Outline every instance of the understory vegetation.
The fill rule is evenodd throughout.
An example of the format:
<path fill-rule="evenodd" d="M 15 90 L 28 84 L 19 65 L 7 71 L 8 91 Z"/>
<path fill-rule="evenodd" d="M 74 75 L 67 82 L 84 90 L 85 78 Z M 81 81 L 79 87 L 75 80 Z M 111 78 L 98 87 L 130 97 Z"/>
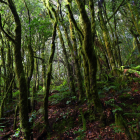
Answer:
<path fill-rule="evenodd" d="M 105 116 L 100 116 L 97 113 L 96 116 L 90 116 L 90 111 L 88 107 L 87 97 L 85 96 L 83 103 L 80 105 L 77 96 L 72 96 L 69 90 L 68 84 L 65 79 L 60 85 L 56 84 L 54 80 L 50 89 L 49 98 L 48 114 L 50 131 L 47 134 L 45 127 L 43 116 L 43 98 L 44 96 L 43 91 L 43 87 L 39 85 L 39 89 L 36 93 L 35 97 L 32 98 L 33 91 L 31 90 L 31 100 L 35 102 L 35 107 L 29 115 L 29 122 L 32 121 L 32 133 L 34 138 L 37 138 L 37 140 L 50 139 L 73 139 L 77 140 L 92 139 L 127 139 L 128 136 L 131 139 L 139 139 L 139 128 L 140 106 L 139 102 L 140 98 L 140 87 L 139 76 L 130 70 L 132 72 L 127 72 L 126 75 L 123 74 L 118 77 L 109 77 L 112 81 L 102 80 L 97 82 L 98 94 L 103 106 Z M 1 121 L 0 129 L 1 139 L 18 139 L 22 138 L 22 134 L 20 130 L 19 120 L 18 116 L 18 112 L 16 114 L 16 105 L 18 104 L 19 90 L 16 90 L 13 94 L 13 98 L 12 102 L 6 104 L 6 108 L 4 110 L 4 117 L 0 119 Z M 16 126 L 13 132 L 13 126 L 15 119 L 15 115 L 17 115 Z M 119 83 L 121 78 L 121 84 Z M 78 89 L 76 91 L 78 94 Z M 139 73 L 139 71 L 136 72 Z"/>

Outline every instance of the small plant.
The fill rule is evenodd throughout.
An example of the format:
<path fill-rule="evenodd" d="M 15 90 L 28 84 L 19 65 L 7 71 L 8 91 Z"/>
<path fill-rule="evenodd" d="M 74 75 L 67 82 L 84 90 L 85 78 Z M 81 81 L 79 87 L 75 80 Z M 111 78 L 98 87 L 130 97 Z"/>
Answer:
<path fill-rule="evenodd" d="M 114 102 L 115 100 L 114 99 L 110 99 L 110 100 L 104 102 L 107 104 L 114 106 Z"/>
<path fill-rule="evenodd" d="M 35 126 L 35 123 L 33 123 L 35 118 L 36 118 L 37 112 L 35 111 L 33 112 L 32 113 L 30 119 L 29 117 L 29 122 L 34 124 L 32 126 L 32 127 Z"/>
<path fill-rule="evenodd" d="M 140 111 L 140 105 L 138 105 L 137 110 L 138 111 Z"/>
<path fill-rule="evenodd" d="M 62 116 L 64 120 L 67 116 L 68 117 L 69 112 L 66 113 L 64 114 L 65 113 L 61 113 L 60 116 Z"/>
<path fill-rule="evenodd" d="M 119 128 L 115 125 L 115 124 L 111 124 L 110 127 L 114 129 L 115 133 L 125 132 L 121 129 Z"/>
<path fill-rule="evenodd" d="M 134 92 L 138 92 L 137 88 L 136 90 L 135 88 Z"/>
<path fill-rule="evenodd" d="M 68 104 L 71 102 L 71 101 L 70 100 L 65 103 Z"/>
<path fill-rule="evenodd" d="M 67 116 L 68 115 L 63 115 L 63 119 L 65 119 Z"/>
<path fill-rule="evenodd" d="M 115 109 L 111 112 L 115 113 L 117 111 L 122 111 L 124 110 L 120 107 L 119 107 Z"/>
<path fill-rule="evenodd" d="M 15 134 L 12 136 L 16 137 L 19 137 L 20 129 L 21 128 L 17 128 Z"/>
<path fill-rule="evenodd" d="M 0 128 L 0 132 L 3 132 L 3 128 Z M 1 127 L 2 127 L 2 126 L 1 125 Z"/>
<path fill-rule="evenodd" d="M 5 127 L 3 123 L 0 123 L 0 132 L 4 132 L 3 131 Z M 4 119 L 5 118 L 0 118 L 0 120 Z"/>
<path fill-rule="evenodd" d="M 20 92 L 19 91 L 18 89 L 17 91 L 13 93 L 14 98 L 15 97 L 18 96 Z"/>
<path fill-rule="evenodd" d="M 41 86 L 39 86 L 39 90 L 40 90 L 44 87 Z"/>
<path fill-rule="evenodd" d="M 125 132 L 121 129 L 117 127 L 114 127 L 115 134 L 116 133 L 118 133 L 123 132 L 121 133 Z"/>
<path fill-rule="evenodd" d="M 86 134 L 84 130 L 80 129 L 78 131 L 74 131 L 74 134 L 79 134 L 78 138 L 77 136 L 75 140 L 85 140 L 85 138 Z"/>
<path fill-rule="evenodd" d="M 76 100 L 77 98 L 78 97 L 74 96 L 73 95 L 72 100 Z"/>

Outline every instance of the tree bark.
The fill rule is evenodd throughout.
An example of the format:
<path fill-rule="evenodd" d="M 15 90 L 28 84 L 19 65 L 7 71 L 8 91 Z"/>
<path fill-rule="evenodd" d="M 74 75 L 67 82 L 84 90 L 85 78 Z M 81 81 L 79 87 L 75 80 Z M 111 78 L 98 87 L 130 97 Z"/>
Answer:
<path fill-rule="evenodd" d="M 44 118 L 47 130 L 49 130 L 48 114 L 48 100 L 50 87 L 51 79 L 52 68 L 52 64 L 54 56 L 55 50 L 55 43 L 56 31 L 57 23 L 55 20 L 53 27 L 52 43 L 51 46 L 51 54 L 49 60 L 49 66 L 47 72 L 47 73 L 46 88 L 44 100 Z"/>
<path fill-rule="evenodd" d="M 107 29 L 106 23 L 105 23 L 103 18 L 102 11 L 101 7 L 100 6 L 99 11 L 100 23 L 103 34 L 103 36 L 106 48 L 109 60 L 111 68 L 112 71 L 116 66 L 115 65 L 115 61 L 113 55 L 112 47 L 110 42 L 109 33 Z"/>
<path fill-rule="evenodd" d="M 14 50 L 15 66 L 16 74 L 19 85 L 19 89 L 20 93 L 19 98 L 19 107 L 20 125 L 21 129 L 24 134 L 24 138 L 27 140 L 30 140 L 30 133 L 29 124 L 28 119 L 29 121 L 28 112 L 28 108 L 27 97 L 28 99 L 27 92 L 27 85 L 25 77 L 25 73 L 24 73 L 22 61 L 21 54 L 21 24 L 20 19 L 16 10 L 16 8 L 12 0 L 8 0 L 8 5 L 14 17 L 15 23 L 16 24 L 15 31 L 15 38 L 10 37 L 8 33 L 3 29 L 1 21 L 1 16 L 0 19 L 0 27 L 2 31 L 8 38 L 8 39 L 14 43 Z"/>
<path fill-rule="evenodd" d="M 91 33 L 95 33 L 95 26 L 93 26 L 94 23 L 93 22 L 91 27 L 91 24 L 87 14 L 85 10 L 85 8 L 83 4 L 80 0 L 76 0 L 76 2 L 78 6 L 78 8 L 80 12 L 83 23 L 83 27 L 84 31 L 83 29 L 84 38 L 82 46 L 85 54 L 85 56 L 88 61 L 89 67 L 90 83 L 90 93 L 88 95 L 89 98 L 88 99 L 90 106 L 93 102 L 94 103 L 94 107 L 96 108 L 93 108 L 97 111 L 102 112 L 102 109 L 101 102 L 98 95 L 96 84 L 96 79 L 97 65 L 97 61 L 95 52 L 94 47 L 94 42 L 93 44 L 94 40 L 93 41 L 94 37 L 94 34 Z M 93 8 L 94 11 L 94 9 L 93 1 L 89 0 L 90 4 Z M 94 17 L 93 17 L 91 18 L 96 18 Z"/>

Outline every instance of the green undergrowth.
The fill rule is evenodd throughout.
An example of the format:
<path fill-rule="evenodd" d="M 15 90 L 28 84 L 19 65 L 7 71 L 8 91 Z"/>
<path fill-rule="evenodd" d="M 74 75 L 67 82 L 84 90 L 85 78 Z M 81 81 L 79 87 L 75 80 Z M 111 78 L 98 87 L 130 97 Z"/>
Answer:
<path fill-rule="evenodd" d="M 74 127 L 74 122 L 75 118 L 72 116 L 68 116 L 65 118 L 61 119 L 57 119 L 56 122 L 58 122 L 53 124 L 53 129 L 55 132 L 62 133 Z"/>
<path fill-rule="evenodd" d="M 125 92 L 127 93 L 121 93 L 123 94 L 119 95 L 118 99 L 121 100 L 125 100 L 133 98 L 132 97 L 129 93 Z"/>
<path fill-rule="evenodd" d="M 50 100 L 52 105 L 55 104 L 59 103 L 60 102 L 64 99 L 68 97 L 70 97 L 70 92 L 69 91 L 65 91 L 67 92 L 56 93 L 49 97 L 49 102 Z"/>
<path fill-rule="evenodd" d="M 53 94 L 53 91 L 56 91 L 56 93 L 49 97 L 49 101 L 51 101 L 51 104 L 56 104 L 60 102 L 66 98 L 70 98 L 71 96 L 71 92 L 69 90 L 69 86 L 68 88 L 67 84 L 65 80 L 61 85 L 57 86 L 53 86 L 51 90 Z"/>
<path fill-rule="evenodd" d="M 137 71 L 140 71 L 140 65 L 139 65 L 135 67 L 131 67 L 131 69 L 133 69 Z"/>
<path fill-rule="evenodd" d="M 61 92 L 65 91 L 69 89 L 68 86 L 66 79 L 65 81 L 64 79 L 63 83 L 58 86 L 57 86 L 53 84 L 51 86 L 51 90 L 57 90 Z"/>
<path fill-rule="evenodd" d="M 103 81 L 97 81 L 98 93 L 100 98 L 109 97 L 111 97 L 111 99 L 107 101 L 105 101 L 106 107 L 110 107 L 112 110 L 112 112 L 115 117 L 115 124 L 112 123 L 110 126 L 113 128 L 115 133 L 119 133 L 124 132 L 129 139 L 140 139 L 139 131 L 138 128 L 140 127 L 140 123 L 139 119 L 140 115 L 140 105 L 137 98 L 138 96 L 139 90 L 138 88 L 134 86 L 136 89 L 134 90 L 132 92 L 131 88 L 133 84 L 140 84 L 140 78 L 139 80 L 140 71 L 139 73 L 140 67 L 137 68 L 133 69 L 128 71 L 128 72 L 117 77 L 111 77 L 110 75 L 106 75 L 107 78 L 102 80 Z M 136 94 L 136 98 L 135 96 Z"/>
<path fill-rule="evenodd" d="M 49 96 L 49 101 L 50 101 L 52 105 L 56 104 L 60 102 L 66 98 L 73 98 L 71 96 L 71 92 L 69 90 L 69 86 L 68 88 L 67 83 L 65 80 L 61 85 L 57 86 L 53 85 L 55 84 L 51 85 L 50 91 L 50 95 L 51 93 L 55 93 L 53 95 Z M 39 103 L 42 99 L 38 96 L 44 96 L 43 88 L 40 86 L 39 85 L 39 90 L 38 90 L 36 95 L 35 98 Z M 32 95 L 32 92 L 31 93 Z"/>
<path fill-rule="evenodd" d="M 104 74 L 105 76 L 104 75 L 105 79 L 104 77 L 101 81 L 97 81 L 98 95 L 99 93 L 100 98 L 104 98 L 104 93 L 112 92 L 112 97 L 113 96 L 115 95 L 113 93 L 118 94 L 124 92 L 130 91 L 131 89 L 129 85 L 133 82 L 137 82 L 140 83 L 139 77 L 136 76 L 134 72 L 137 72 L 133 70 L 129 70 L 128 74 L 122 74 L 116 77 L 115 77 L 110 74 L 106 75 L 108 74 Z M 138 75 L 140 72 L 138 71 L 137 71 Z"/>
<path fill-rule="evenodd" d="M 79 120 L 77 125 L 76 123 L 75 125 L 75 118 L 74 114 L 73 116 L 71 116 L 66 113 L 67 114 L 63 114 L 61 117 L 57 118 L 56 119 L 56 123 L 53 123 L 53 127 L 52 125 L 53 130 L 59 140 L 59 136 L 61 138 L 61 134 L 65 133 L 64 132 L 69 136 L 69 131 L 73 129 L 78 126 L 78 128 L 81 123 L 82 123 L 82 119 L 81 115 L 79 115 L 78 120 Z M 84 138 L 86 135 L 84 130 L 82 129 L 78 129 L 80 130 L 74 131 L 72 132 L 76 135 L 74 136 L 77 136 L 75 140 L 81 140 L 78 138 Z M 58 135 L 59 133 L 60 135 Z M 54 134 L 53 135 L 54 137 Z M 51 138 L 51 135 L 50 136 Z"/>
<path fill-rule="evenodd" d="M 123 93 L 123 94 L 119 96 L 117 100 L 119 100 L 119 104 L 118 102 L 117 104 L 115 99 L 111 99 L 107 101 L 105 101 L 106 105 L 108 105 L 112 106 L 112 111 L 115 117 L 115 124 L 112 124 L 109 126 L 113 127 L 115 133 L 117 133 L 124 132 L 127 136 L 128 138 L 135 139 L 139 139 L 140 137 L 138 133 L 135 133 L 139 131 L 138 128 L 140 124 L 139 118 L 140 116 L 140 105 L 135 103 L 135 100 L 133 104 L 130 104 L 129 101 L 134 99 L 131 95 L 127 93 Z M 123 102 L 122 100 L 123 98 Z M 127 102 L 124 102 L 125 101 Z"/>

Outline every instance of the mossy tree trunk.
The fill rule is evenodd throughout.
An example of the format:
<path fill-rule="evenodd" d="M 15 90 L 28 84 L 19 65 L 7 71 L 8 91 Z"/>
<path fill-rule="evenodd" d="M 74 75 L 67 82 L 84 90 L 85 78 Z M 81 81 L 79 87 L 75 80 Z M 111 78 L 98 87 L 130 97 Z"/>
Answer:
<path fill-rule="evenodd" d="M 36 68 L 35 66 L 36 72 L 36 90 L 39 90 L 39 86 L 40 82 L 39 77 L 40 77 L 39 68 L 39 61 L 41 60 L 37 59 L 36 62 Z M 39 58 L 41 53 L 40 46 L 39 44 L 39 46 Z M 40 38 L 39 36 L 38 41 Z"/>
<path fill-rule="evenodd" d="M 6 76 L 7 78 L 6 67 L 6 61 L 5 60 L 6 58 L 4 54 L 5 50 L 4 52 L 4 42 L 2 38 L 2 35 L 0 35 L 0 36 L 2 40 L 1 53 L 2 66 L 3 68 L 4 74 L 3 79 L 4 77 L 4 84 L 3 93 L 7 91 L 7 79 Z"/>
<path fill-rule="evenodd" d="M 11 56 L 12 66 L 11 65 L 12 69 L 14 70 L 14 58 L 13 54 L 14 52 L 12 47 L 11 47 L 12 57 Z M 15 77 L 14 78 L 15 72 L 13 71 L 13 76 L 11 77 L 14 77 L 13 88 L 13 89 L 17 89 L 17 85 Z M 11 45 L 12 46 L 12 42 Z"/>
<path fill-rule="evenodd" d="M 109 63 L 108 57 L 106 56 L 108 56 L 107 53 L 105 46 L 104 46 L 100 40 L 102 39 L 95 39 L 94 43 L 96 47 L 98 47 L 103 54 L 103 56 L 105 64 L 107 70 L 110 70 L 111 69 Z M 100 38 L 99 35 L 98 38 Z"/>
<path fill-rule="evenodd" d="M 26 140 L 30 140 L 30 135 L 29 124 L 28 119 L 29 121 L 28 113 L 28 109 L 27 111 L 28 106 L 27 99 L 28 99 L 27 92 L 27 85 L 25 77 L 25 73 L 24 73 L 22 61 L 21 54 L 21 24 L 20 19 L 16 10 L 16 8 L 12 0 L 8 0 L 6 4 L 7 5 L 8 5 L 14 17 L 16 27 L 15 28 L 15 38 L 12 38 L 3 28 L 1 21 L 1 16 L 0 19 L 0 27 L 2 31 L 8 38 L 8 39 L 14 43 L 14 51 L 15 65 L 15 69 L 17 78 L 19 85 L 19 89 L 20 93 L 19 98 L 19 108 L 20 124 L 22 131 Z"/>
<path fill-rule="evenodd" d="M 70 31 L 70 36 L 73 43 L 74 44 L 70 44 L 72 45 L 72 49 L 69 50 L 71 50 L 71 54 L 74 60 L 76 75 L 78 88 L 79 90 L 79 100 L 81 100 L 84 96 L 83 83 L 82 85 L 83 80 L 80 69 L 79 60 L 78 62 L 79 57 L 78 59 L 77 44 L 75 35 L 74 26 L 75 28 L 77 27 L 78 31 L 81 32 L 77 26 L 77 24 L 75 23 L 72 13 L 71 8 L 71 4 L 68 0 L 67 2 L 67 8 L 69 12 L 68 11 L 68 15 L 70 26 L 69 25 Z"/>
<path fill-rule="evenodd" d="M 103 33 L 103 37 L 105 44 L 108 56 L 108 57 L 112 71 L 116 66 L 115 65 L 115 60 L 114 60 L 112 48 L 111 44 L 110 40 L 111 42 L 109 35 L 109 33 L 107 29 L 106 23 L 104 21 L 102 13 L 102 7 L 99 7 L 99 15 L 101 28 Z"/>
<path fill-rule="evenodd" d="M 54 56 L 55 50 L 55 41 L 56 33 L 57 21 L 54 21 L 53 30 L 52 41 L 51 48 L 51 52 L 49 60 L 49 64 L 47 72 L 46 87 L 45 95 L 44 100 L 44 117 L 46 128 L 49 129 L 48 114 L 48 100 L 50 87 L 51 79 L 52 68 L 52 64 Z"/>
<path fill-rule="evenodd" d="M 35 57 L 34 66 L 34 70 L 35 68 L 34 75 L 34 86 L 31 88 L 35 87 L 35 91 L 38 91 L 39 89 L 39 61 L 41 60 L 42 62 L 42 58 L 40 58 L 40 48 L 39 50 L 39 57 L 37 57 L 37 52 L 38 51 L 34 52 L 34 59 Z"/>
<path fill-rule="evenodd" d="M 7 62 L 8 70 L 7 69 L 9 80 L 8 78 L 8 83 L 10 83 L 13 78 L 13 72 L 11 71 L 12 67 L 12 62 L 11 57 L 12 53 L 11 55 L 11 50 L 9 42 L 7 41 L 8 42 L 7 47 L 8 45 L 8 51 L 7 56 L 8 54 L 7 58 Z M 11 101 L 12 101 L 12 85 L 11 88 L 9 90 L 8 100 Z"/>
<path fill-rule="evenodd" d="M 114 30 L 115 28 L 114 35 L 115 36 L 114 43 L 113 44 L 115 48 L 116 54 L 115 53 L 116 59 L 115 57 L 117 64 L 117 66 L 121 67 L 122 65 L 122 61 L 120 51 L 119 40 L 117 30 L 117 21 L 115 13 L 114 15 Z M 113 14 L 115 12 L 116 2 L 116 0 L 113 0 L 112 3 L 112 8 Z M 113 34 L 113 28 L 112 30 L 112 36 Z"/>
<path fill-rule="evenodd" d="M 29 63 L 31 63 L 27 66 L 29 66 L 29 73 L 27 73 L 27 78 L 28 76 L 27 81 L 27 85 L 28 97 L 30 97 L 30 89 L 29 91 L 30 87 L 30 84 L 33 73 L 34 67 L 34 54 L 31 41 L 31 30 L 30 21 L 31 23 L 30 11 L 28 7 L 26 2 L 25 1 L 25 0 L 24 1 L 24 3 L 27 10 L 28 19 L 29 21 L 28 20 L 29 24 L 29 37 L 27 39 L 28 45 L 29 59 Z M 32 101 L 28 100 L 29 111 L 30 113 L 30 108 L 31 102 Z"/>
<path fill-rule="evenodd" d="M 82 43 L 83 37 L 80 33 L 79 35 L 79 42 L 80 42 L 79 46 L 80 52 L 79 57 L 81 54 L 82 61 L 81 59 L 82 63 L 81 61 L 81 66 L 83 67 L 84 71 L 84 82 L 86 93 L 87 99 L 88 97 L 89 92 L 90 94 L 90 80 L 89 75 L 90 77 L 89 72 L 89 68 L 88 59 L 86 57 L 84 52 L 82 48 Z"/>
<path fill-rule="evenodd" d="M 31 27 L 29 27 L 29 37 L 27 38 L 28 46 L 29 56 L 30 68 L 28 76 L 29 79 L 28 80 L 29 84 L 28 82 L 30 88 L 30 82 L 33 74 L 34 66 L 34 54 L 31 41 Z M 30 14 L 30 12 L 26 2 L 25 1 L 25 0 L 24 1 L 25 5 L 25 6 L 27 10 L 28 15 L 29 25 L 30 26 L 31 19 Z"/>
<path fill-rule="evenodd" d="M 95 34 L 95 23 L 94 18 L 95 20 L 94 11 L 94 4 L 92 0 L 89 0 L 90 9 L 92 14 L 92 23 L 91 23 L 85 10 L 84 4 L 79 0 L 76 0 L 76 2 L 78 6 L 81 16 L 83 23 L 83 30 L 84 38 L 82 46 L 85 54 L 85 56 L 88 61 L 89 67 L 90 83 L 90 93 L 88 93 L 88 100 L 90 105 L 94 103 L 95 110 L 101 112 L 102 112 L 102 109 L 101 102 L 98 95 L 96 84 L 96 79 L 97 65 L 97 61 L 95 52 L 94 47 L 94 39 L 93 41 Z"/>
<path fill-rule="evenodd" d="M 138 12 L 137 4 L 135 5 L 131 5 L 128 1 L 128 8 L 130 12 L 132 20 L 132 22 L 133 22 L 136 29 L 139 35 L 140 35 L 140 19 L 138 15 L 139 15 L 139 10 Z"/>
<path fill-rule="evenodd" d="M 86 57 L 84 52 L 82 51 L 83 60 L 84 74 L 84 81 L 86 92 L 87 99 L 88 98 L 91 98 L 89 97 L 90 89 L 90 85 L 89 72 L 89 66 L 88 61 Z M 88 100 L 89 100 L 90 99 L 88 99 Z"/>
<path fill-rule="evenodd" d="M 43 86 L 43 92 L 47 91 L 46 90 L 46 70 L 45 57 L 45 40 L 43 40 L 41 53 L 42 61 L 42 72 Z"/>
<path fill-rule="evenodd" d="M 61 43 L 64 56 L 65 63 L 67 68 L 68 76 L 69 80 L 68 80 L 70 84 L 70 89 L 72 93 L 73 96 L 76 95 L 75 90 L 74 81 L 73 72 L 72 74 L 70 63 L 69 63 L 67 54 L 64 42 L 61 31 L 60 32 L 59 25 L 57 25 L 57 29 L 59 38 Z M 55 19 L 57 19 L 56 14 L 56 12 L 54 8 L 52 6 L 50 10 L 54 13 Z M 58 5 L 61 6 L 59 2 L 58 1 Z M 49 16 L 53 19 L 51 15 Z M 59 22 L 61 22 L 60 19 L 59 20 L 58 18 Z"/>
<path fill-rule="evenodd" d="M 1 95 L 2 91 L 1 93 L 2 89 L 1 91 L 2 87 L 1 80 L 2 82 L 1 77 L 2 79 L 1 74 L 1 64 L 0 66 L 0 96 L 3 96 Z"/>
<path fill-rule="evenodd" d="M 38 63 L 38 59 L 35 59 L 35 87 L 36 91 L 39 90 L 39 70 Z"/>
<path fill-rule="evenodd" d="M 11 81 L 7 90 L 3 97 L 2 102 L 1 100 L 0 111 L 0 118 L 4 117 L 4 106 L 8 96 L 8 94 L 12 86 L 14 79 L 14 77 Z"/>
<path fill-rule="evenodd" d="M 80 66 L 78 60 L 77 46 L 76 39 L 74 31 L 73 24 L 70 18 L 70 17 L 69 15 L 70 29 L 70 33 L 73 44 L 72 43 L 73 49 L 73 51 L 71 53 L 73 57 L 75 66 L 76 75 L 78 88 L 79 90 L 79 100 L 81 100 L 84 96 L 84 94 L 82 82 L 82 80 L 83 82 L 82 77 L 80 69 Z"/>
<path fill-rule="evenodd" d="M 69 63 L 67 54 L 64 42 L 61 31 L 60 32 L 59 26 L 57 26 L 58 36 L 59 36 L 62 47 L 63 52 L 65 61 L 66 63 L 66 65 L 68 73 L 68 77 L 70 82 L 70 86 L 72 94 L 73 95 L 75 95 L 75 91 L 74 80 L 70 65 Z M 52 20 L 53 22 L 53 18 L 51 12 L 52 12 L 55 17 L 54 17 L 57 21 L 57 15 L 55 9 L 49 5 L 48 8 L 49 8 L 48 12 L 50 17 Z M 59 21 L 60 23 L 60 20 Z"/>
<path fill-rule="evenodd" d="M 130 31 L 133 36 L 134 36 L 135 40 L 139 53 L 140 53 L 140 42 L 138 38 L 139 34 L 136 34 L 133 30 L 131 26 Z"/>

